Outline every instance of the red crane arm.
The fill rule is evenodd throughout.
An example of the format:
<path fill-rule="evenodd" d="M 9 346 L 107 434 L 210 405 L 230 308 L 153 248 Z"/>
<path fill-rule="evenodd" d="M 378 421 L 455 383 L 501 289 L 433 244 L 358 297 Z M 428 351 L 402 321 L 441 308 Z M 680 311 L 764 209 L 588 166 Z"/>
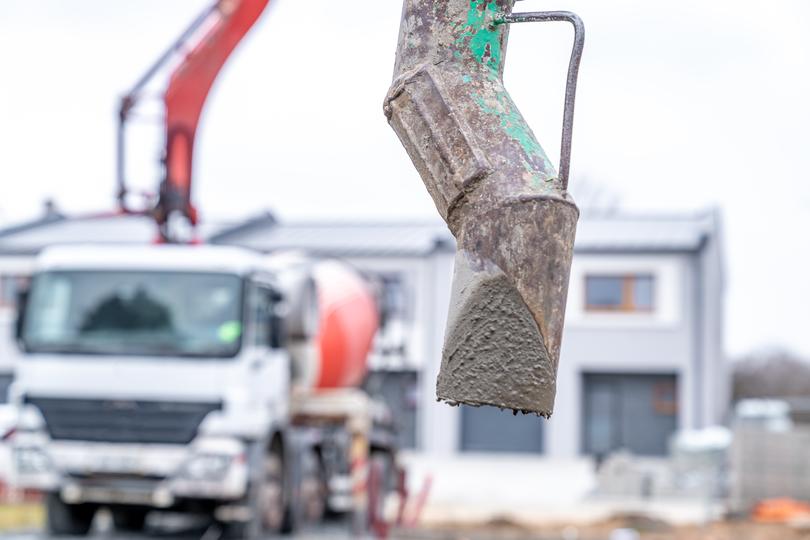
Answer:
<path fill-rule="evenodd" d="M 128 212 L 126 200 L 128 192 L 125 179 L 125 128 L 127 120 L 140 99 L 142 91 L 153 77 L 171 60 L 181 53 L 190 49 L 172 72 L 164 94 L 165 116 L 165 169 L 158 200 L 153 212 L 163 241 L 177 241 L 177 237 L 170 229 L 170 218 L 178 214 L 193 227 L 197 221 L 197 213 L 191 201 L 193 154 L 196 131 L 201 113 L 210 90 L 221 69 L 241 40 L 253 26 L 268 4 L 270 0 L 218 0 L 197 17 L 178 39 L 141 78 L 127 95 L 122 98 L 119 115 L 118 160 L 119 203 L 122 211 Z"/>
<path fill-rule="evenodd" d="M 166 175 L 162 186 L 156 214 L 160 223 L 164 222 L 172 211 L 179 211 L 194 225 L 197 220 L 196 211 L 191 201 L 193 154 L 195 136 L 201 112 L 214 81 L 232 52 L 254 24 L 268 4 L 268 0 L 220 0 L 215 11 L 218 19 L 172 74 L 164 96 L 166 115 Z"/>

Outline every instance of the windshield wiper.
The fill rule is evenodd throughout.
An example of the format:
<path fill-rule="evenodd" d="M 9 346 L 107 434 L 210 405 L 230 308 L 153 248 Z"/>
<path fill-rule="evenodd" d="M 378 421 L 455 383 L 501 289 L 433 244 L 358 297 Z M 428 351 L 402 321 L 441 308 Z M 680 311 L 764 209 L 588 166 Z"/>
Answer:
<path fill-rule="evenodd" d="M 94 346 L 90 344 L 82 343 L 36 344 L 26 343 L 26 348 L 29 352 L 38 353 L 103 355 L 148 356 L 199 358 L 231 357 L 235 353 L 233 348 L 211 347 L 207 350 L 188 350 L 180 349 L 173 345 L 167 344 L 152 343 L 147 345 L 143 344 L 135 346 L 107 344 Z"/>
<path fill-rule="evenodd" d="M 67 353 L 90 354 L 95 354 L 104 353 L 104 350 L 88 347 L 87 344 L 75 343 L 41 344 L 33 344 L 26 342 L 24 342 L 26 349 L 32 352 L 55 353 Z"/>

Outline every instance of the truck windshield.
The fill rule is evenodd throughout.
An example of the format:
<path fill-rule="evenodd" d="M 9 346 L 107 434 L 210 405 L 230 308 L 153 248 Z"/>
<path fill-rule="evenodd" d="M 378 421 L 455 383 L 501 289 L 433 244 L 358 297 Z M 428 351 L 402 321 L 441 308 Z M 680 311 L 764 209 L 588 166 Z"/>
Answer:
<path fill-rule="evenodd" d="M 65 353 L 228 357 L 235 356 L 241 346 L 242 324 L 242 280 L 236 275 L 203 273 L 103 271 L 55 271 L 38 274 L 33 280 L 25 317 L 22 339 L 27 351 Z"/>

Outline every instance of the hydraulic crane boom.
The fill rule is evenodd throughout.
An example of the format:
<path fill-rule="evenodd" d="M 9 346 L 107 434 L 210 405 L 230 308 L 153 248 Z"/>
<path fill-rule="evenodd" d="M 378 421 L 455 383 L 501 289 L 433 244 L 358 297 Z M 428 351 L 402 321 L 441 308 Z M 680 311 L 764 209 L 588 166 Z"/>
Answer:
<path fill-rule="evenodd" d="M 163 97 L 165 108 L 165 141 L 164 176 L 161 182 L 157 201 L 150 213 L 156 218 L 162 242 L 178 242 L 181 238 L 183 228 L 193 227 L 197 222 L 197 212 L 191 200 L 193 172 L 193 153 L 196 132 L 201 112 L 214 81 L 233 51 L 257 20 L 268 4 L 270 0 L 219 0 L 200 14 L 172 45 L 121 100 L 119 115 L 118 154 L 118 201 L 122 211 L 131 212 L 126 200 L 128 193 L 125 175 L 125 130 L 127 121 L 140 100 L 144 88 L 163 67 L 178 56 L 189 50 L 172 72 Z"/>

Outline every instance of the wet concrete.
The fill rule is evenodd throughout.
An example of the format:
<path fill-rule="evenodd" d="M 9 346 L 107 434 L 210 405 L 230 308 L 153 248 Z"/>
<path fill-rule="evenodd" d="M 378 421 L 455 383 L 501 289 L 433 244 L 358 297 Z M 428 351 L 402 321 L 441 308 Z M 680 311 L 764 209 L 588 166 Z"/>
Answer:
<path fill-rule="evenodd" d="M 470 267 L 468 254 L 462 250 L 456 256 L 454 281 L 442 364 L 437 383 L 437 397 L 452 404 L 490 405 L 524 411 L 537 411 L 541 414 L 548 414 L 553 408 L 555 392 L 555 370 L 537 325 L 523 300 L 500 269 L 492 264 L 477 271 Z"/>

